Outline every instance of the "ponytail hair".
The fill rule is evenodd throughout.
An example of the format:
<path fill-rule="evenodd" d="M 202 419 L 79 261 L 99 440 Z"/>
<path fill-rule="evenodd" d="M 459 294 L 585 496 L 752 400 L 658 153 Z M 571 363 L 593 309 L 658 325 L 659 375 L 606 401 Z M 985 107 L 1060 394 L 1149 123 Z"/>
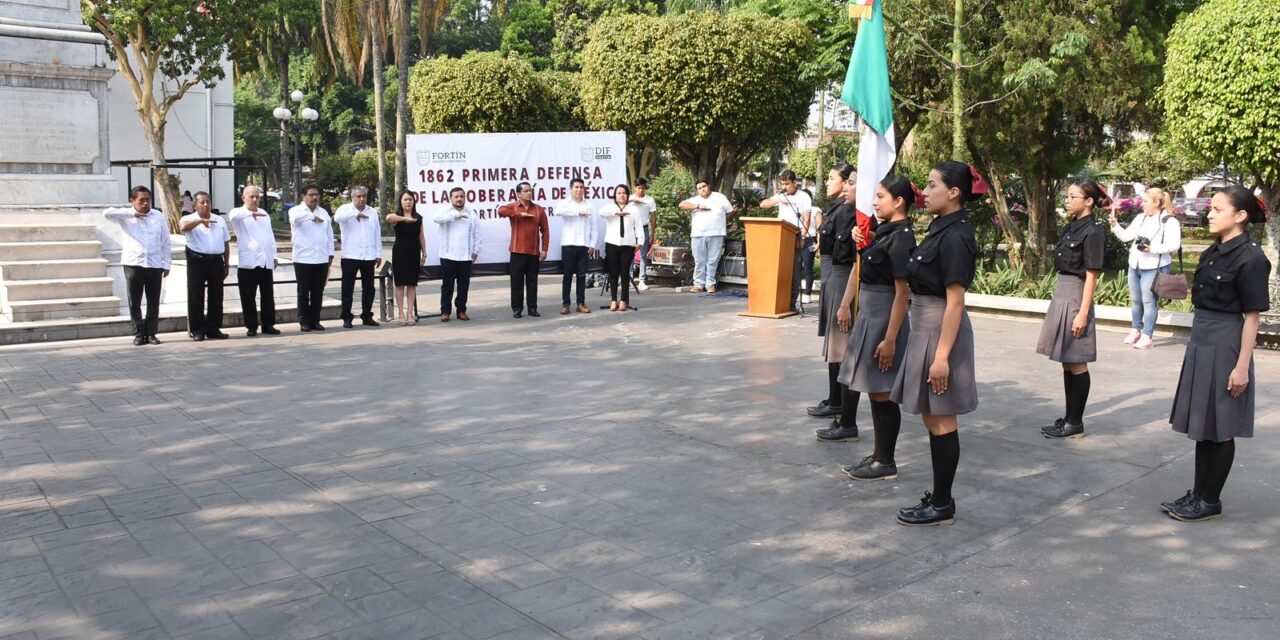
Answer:
<path fill-rule="evenodd" d="M 1236 210 L 1243 211 L 1248 214 L 1248 223 L 1254 224 L 1266 222 L 1267 213 L 1265 205 L 1250 189 L 1237 185 L 1230 185 L 1220 192 L 1228 199 Z"/>
<path fill-rule="evenodd" d="M 842 180 L 848 180 L 854 171 L 854 167 L 846 162 L 839 162 L 832 166 L 831 170 L 836 172 L 841 176 Z"/>
<path fill-rule="evenodd" d="M 917 197 L 915 186 L 910 180 L 900 175 L 891 174 L 882 179 L 880 184 L 892 198 L 900 198 L 904 201 L 906 210 L 909 212 L 916 203 Z"/>
<path fill-rule="evenodd" d="M 1071 184 L 1080 189 L 1085 197 L 1093 201 L 1093 209 L 1104 209 L 1110 207 L 1112 201 L 1103 188 L 1096 182 L 1092 180 L 1077 180 Z"/>
<path fill-rule="evenodd" d="M 969 165 L 953 160 L 949 160 L 934 166 L 933 170 L 939 173 L 945 187 L 957 189 L 960 193 L 960 200 L 962 204 L 975 200 L 974 185 L 974 173 Z"/>
<path fill-rule="evenodd" d="M 1173 205 L 1171 195 L 1162 188 L 1153 186 L 1146 190 L 1147 195 L 1158 202 L 1161 211 L 1167 213 L 1173 214 Z"/>

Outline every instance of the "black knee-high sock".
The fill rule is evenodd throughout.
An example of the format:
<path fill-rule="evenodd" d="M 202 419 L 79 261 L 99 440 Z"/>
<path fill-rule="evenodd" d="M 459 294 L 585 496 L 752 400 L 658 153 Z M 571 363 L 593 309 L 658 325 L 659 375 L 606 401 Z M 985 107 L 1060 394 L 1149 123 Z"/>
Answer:
<path fill-rule="evenodd" d="M 1091 384 L 1089 373 L 1086 371 L 1072 376 L 1071 390 L 1068 396 L 1068 412 L 1066 418 L 1068 423 L 1074 425 L 1083 425 L 1083 415 L 1087 402 Z"/>
<path fill-rule="evenodd" d="M 828 363 L 829 388 L 828 405 L 834 407 L 839 407 L 842 401 L 841 392 L 841 386 L 838 382 L 837 379 L 841 363 Z"/>
<path fill-rule="evenodd" d="M 1074 376 L 1070 371 L 1063 369 L 1064 395 L 1065 403 L 1064 420 L 1070 415 L 1071 401 L 1073 394 L 1073 386 L 1072 384 Z"/>
<path fill-rule="evenodd" d="M 1210 453 L 1213 443 L 1212 441 L 1196 441 L 1195 458 L 1195 468 L 1193 490 L 1193 494 L 1199 496 L 1204 496 L 1205 479 L 1208 473 L 1209 465 Z"/>
<path fill-rule="evenodd" d="M 875 438 L 873 454 L 875 460 L 886 465 L 893 464 L 897 438 L 900 430 L 901 414 L 899 405 L 890 401 L 873 401 L 871 403 L 871 411 Z"/>
<path fill-rule="evenodd" d="M 932 504 L 936 507 L 943 507 L 951 504 L 952 500 L 951 490 L 959 460 L 960 450 L 957 431 L 940 436 L 930 435 L 930 446 L 934 477 L 934 489 L 932 495 Z"/>
<path fill-rule="evenodd" d="M 841 410 L 840 421 L 842 426 L 848 429 L 856 429 L 857 425 L 856 420 L 856 415 L 860 399 L 860 392 L 854 391 L 843 385 L 839 385 L 841 390 Z"/>
<path fill-rule="evenodd" d="M 1203 499 L 1210 502 L 1218 502 L 1232 465 L 1234 457 L 1234 439 L 1223 442 L 1216 442 L 1210 443 L 1208 472 L 1205 477 Z"/>

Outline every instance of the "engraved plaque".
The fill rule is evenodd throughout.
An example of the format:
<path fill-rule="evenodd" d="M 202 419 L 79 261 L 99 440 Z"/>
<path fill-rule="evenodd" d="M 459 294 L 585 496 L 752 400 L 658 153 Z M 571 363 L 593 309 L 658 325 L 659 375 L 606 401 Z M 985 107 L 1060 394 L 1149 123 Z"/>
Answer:
<path fill-rule="evenodd" d="M 91 164 L 99 155 L 99 106 L 97 100 L 87 91 L 13 87 L 0 87 L 0 142 L 0 163 L 61 164 Z"/>

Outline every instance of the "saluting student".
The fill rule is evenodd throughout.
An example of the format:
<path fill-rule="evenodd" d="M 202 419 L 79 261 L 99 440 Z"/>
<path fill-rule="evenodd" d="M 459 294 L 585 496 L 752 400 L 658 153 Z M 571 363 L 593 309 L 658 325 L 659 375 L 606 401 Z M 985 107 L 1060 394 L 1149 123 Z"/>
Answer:
<path fill-rule="evenodd" d="M 1054 261 L 1058 274 L 1057 285 L 1043 323 L 1036 351 L 1062 364 L 1066 410 L 1065 416 L 1042 428 L 1043 436 L 1055 439 L 1084 437 L 1083 416 L 1090 389 L 1090 376 L 1087 363 L 1097 359 L 1094 307 L 1094 296 L 1105 258 L 1106 234 L 1101 222 L 1094 215 L 1095 209 L 1109 207 L 1110 199 L 1096 181 L 1082 180 L 1071 184 L 1067 190 L 1065 207 L 1072 220 L 1063 229 L 1054 251 Z"/>
<path fill-rule="evenodd" d="M 1213 196 L 1208 217 L 1209 229 L 1218 239 L 1202 254 L 1194 276 L 1192 299 L 1195 310 L 1191 335 L 1185 353 L 1170 419 L 1173 429 L 1196 441 L 1194 485 L 1182 498 L 1160 505 L 1173 519 L 1190 522 L 1218 518 L 1222 515 L 1221 493 L 1234 460 L 1234 438 L 1253 436 L 1256 386 L 1252 356 L 1261 312 L 1269 310 L 1268 282 L 1271 266 L 1259 245 L 1251 240 L 1245 228 L 1248 223 L 1263 223 L 1266 218 L 1265 207 L 1248 189 L 1233 185 Z"/>
<path fill-rule="evenodd" d="M 951 491 L 959 459 L 958 416 L 974 411 L 978 405 L 974 360 L 974 340 L 971 324 L 964 305 L 965 294 L 974 279 L 978 246 L 965 204 L 974 198 L 975 172 L 962 162 L 948 161 L 933 167 L 924 193 L 926 209 L 935 216 L 924 239 L 911 255 L 907 272 L 911 297 L 910 332 L 903 361 L 890 398 L 908 412 L 921 415 L 929 434 L 934 479 L 933 492 L 926 492 L 919 504 L 899 509 L 897 521 L 906 526 L 952 525 L 956 510 Z"/>
<path fill-rule="evenodd" d="M 889 398 L 903 359 L 910 330 L 907 324 L 909 294 L 908 265 L 916 241 L 908 211 L 917 198 L 918 191 L 910 181 L 902 176 L 890 175 L 880 182 L 875 195 L 875 212 L 881 223 L 876 230 L 876 239 L 861 253 L 860 288 L 851 283 L 846 287 L 845 298 L 851 302 L 854 290 L 858 288 L 858 315 L 852 326 L 838 382 L 853 391 L 869 394 L 875 439 L 873 453 L 858 464 L 844 467 L 844 472 L 854 480 L 895 479 L 897 471 L 894 455 L 901 422 L 900 407 Z M 848 304 L 842 304 L 837 320 L 842 331 L 848 331 L 851 318 Z"/>

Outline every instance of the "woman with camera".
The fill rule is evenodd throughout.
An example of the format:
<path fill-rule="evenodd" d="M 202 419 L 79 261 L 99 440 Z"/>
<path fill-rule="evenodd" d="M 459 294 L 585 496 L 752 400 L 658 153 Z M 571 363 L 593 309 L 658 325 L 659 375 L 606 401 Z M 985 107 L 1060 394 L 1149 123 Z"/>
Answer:
<path fill-rule="evenodd" d="M 1171 273 L 1172 255 L 1181 247 L 1181 224 L 1172 214 L 1171 200 L 1168 194 L 1157 186 L 1146 190 L 1143 199 L 1142 212 L 1126 227 L 1120 226 L 1114 207 L 1109 218 L 1112 232 L 1121 242 L 1131 242 L 1128 266 L 1128 276 L 1132 313 L 1132 329 L 1124 342 L 1140 350 L 1153 347 L 1153 335 L 1158 311 L 1154 285 L 1157 273 Z"/>

